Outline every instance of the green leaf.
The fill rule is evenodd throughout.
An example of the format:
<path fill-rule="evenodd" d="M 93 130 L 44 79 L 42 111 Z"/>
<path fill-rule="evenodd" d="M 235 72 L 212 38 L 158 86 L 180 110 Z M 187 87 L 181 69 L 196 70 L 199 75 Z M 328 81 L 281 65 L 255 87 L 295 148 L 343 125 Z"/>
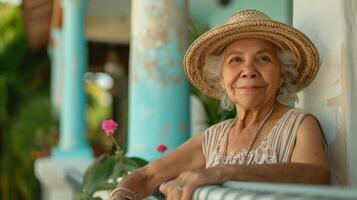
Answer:
<path fill-rule="evenodd" d="M 111 155 L 107 154 L 101 156 L 94 162 L 90 165 L 85 174 L 83 179 L 82 186 L 82 192 L 88 195 L 93 195 L 95 191 L 100 190 L 110 190 L 115 188 L 117 184 L 116 180 L 120 177 L 122 177 L 128 174 L 128 171 L 132 171 L 136 169 L 146 165 L 148 162 L 140 158 L 134 157 L 129 158 L 116 155 Z"/>
<path fill-rule="evenodd" d="M 101 156 L 89 167 L 84 176 L 82 184 L 82 188 L 83 192 L 92 195 L 96 191 L 97 191 L 100 185 L 105 184 L 111 175 L 114 167 L 117 162 L 120 162 L 120 157 L 118 156 L 108 155 L 104 155 L 102 156 Z"/>
<path fill-rule="evenodd" d="M 78 193 L 80 194 L 76 194 L 75 199 L 76 200 L 102 200 L 102 198 L 98 197 L 92 197 L 91 195 L 83 193 Z"/>
<path fill-rule="evenodd" d="M 125 176 L 128 172 L 128 170 L 124 163 L 122 161 L 121 159 L 121 162 L 117 162 L 114 167 L 112 173 L 112 175 L 108 178 L 111 179 L 115 182 L 116 182 L 116 180 L 120 177 Z"/>
<path fill-rule="evenodd" d="M 129 157 L 129 159 L 134 160 L 132 161 L 136 162 L 139 167 L 142 167 L 148 164 L 148 161 L 145 160 L 141 158 L 135 157 Z"/>
<path fill-rule="evenodd" d="M 124 158 L 123 161 L 125 166 L 128 171 L 133 171 L 138 168 L 140 168 L 140 167 L 135 161 L 130 159 L 131 158 Z"/>
<path fill-rule="evenodd" d="M 110 182 L 112 183 L 106 182 L 100 182 L 102 183 L 98 184 L 96 191 L 103 190 L 111 190 L 115 189 L 118 183 L 116 182 Z"/>

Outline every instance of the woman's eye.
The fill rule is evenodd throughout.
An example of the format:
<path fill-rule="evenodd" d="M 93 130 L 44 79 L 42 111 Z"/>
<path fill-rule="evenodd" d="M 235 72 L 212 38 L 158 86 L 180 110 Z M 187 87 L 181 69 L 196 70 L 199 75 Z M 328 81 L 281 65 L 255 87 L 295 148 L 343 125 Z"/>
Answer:
<path fill-rule="evenodd" d="M 230 59 L 229 62 L 230 63 L 234 62 L 238 62 L 242 60 L 238 57 L 234 57 Z"/>
<path fill-rule="evenodd" d="M 257 61 L 260 62 L 265 62 L 270 61 L 272 60 L 268 57 L 270 56 L 259 56 L 258 58 L 257 56 Z"/>

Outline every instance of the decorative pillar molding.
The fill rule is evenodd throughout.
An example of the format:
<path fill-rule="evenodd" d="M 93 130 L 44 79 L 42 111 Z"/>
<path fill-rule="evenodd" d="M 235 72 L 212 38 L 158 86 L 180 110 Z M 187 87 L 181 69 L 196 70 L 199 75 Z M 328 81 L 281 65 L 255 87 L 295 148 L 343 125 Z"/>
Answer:
<path fill-rule="evenodd" d="M 156 150 L 157 144 L 164 144 L 168 146 L 170 150 L 174 149 L 188 139 L 190 135 L 189 85 L 185 76 L 182 64 L 183 56 L 188 45 L 188 23 L 187 25 L 188 11 L 187 0 L 132 0 L 131 33 L 130 73 L 129 88 L 129 116 L 128 155 L 141 157 L 150 160 L 156 159 L 161 156 Z"/>
<path fill-rule="evenodd" d="M 88 158 L 92 157 L 92 153 L 87 141 L 86 134 L 86 123 L 85 119 L 86 101 L 86 97 L 84 87 L 84 74 L 87 69 L 87 48 L 85 40 L 84 29 L 85 10 L 87 2 L 87 0 L 62 0 L 64 14 L 63 37 L 64 72 L 63 81 L 63 96 L 60 125 L 60 138 L 59 145 L 53 152 L 53 157 L 66 158 Z"/>
<path fill-rule="evenodd" d="M 46 157 L 48 158 L 43 158 L 36 160 L 35 165 L 35 173 L 36 177 L 40 180 L 42 188 L 42 198 L 40 199 L 47 200 L 63 200 L 67 199 L 70 200 L 75 199 L 75 195 L 77 191 L 73 189 L 67 179 L 68 170 L 75 170 L 83 175 L 92 161 L 91 159 L 81 159 L 71 158 L 61 159 L 50 157 Z"/>

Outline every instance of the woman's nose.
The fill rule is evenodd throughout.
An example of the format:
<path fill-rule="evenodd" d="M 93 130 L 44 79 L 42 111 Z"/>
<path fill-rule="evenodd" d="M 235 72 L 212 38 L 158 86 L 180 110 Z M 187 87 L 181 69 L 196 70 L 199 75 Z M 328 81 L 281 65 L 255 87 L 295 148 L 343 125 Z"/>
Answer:
<path fill-rule="evenodd" d="M 243 69 L 242 70 L 241 77 L 246 78 L 256 78 L 258 75 L 258 73 L 255 66 L 254 67 L 254 63 L 249 62 L 245 64 Z"/>

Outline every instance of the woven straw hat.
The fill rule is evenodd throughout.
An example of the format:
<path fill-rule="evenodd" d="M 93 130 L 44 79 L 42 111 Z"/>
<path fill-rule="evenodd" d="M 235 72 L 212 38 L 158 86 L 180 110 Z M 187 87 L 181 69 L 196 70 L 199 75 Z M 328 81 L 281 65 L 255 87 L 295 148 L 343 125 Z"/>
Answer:
<path fill-rule="evenodd" d="M 218 93 L 214 88 L 210 87 L 206 80 L 202 71 L 207 55 L 219 55 L 224 49 L 228 45 L 236 40 L 250 38 L 257 38 L 266 40 L 271 42 L 282 50 L 289 50 L 297 57 L 297 63 L 296 67 L 299 74 L 296 81 L 297 91 L 299 91 L 309 85 L 315 77 L 319 69 L 319 55 L 316 48 L 306 35 L 294 28 L 285 24 L 273 20 L 268 16 L 261 12 L 254 10 L 246 10 L 238 12 L 231 17 L 226 24 L 219 26 L 208 31 L 195 40 L 191 45 L 187 51 L 184 58 L 184 66 L 185 72 L 188 78 L 195 87 L 208 96 L 219 99 L 221 98 Z"/>

